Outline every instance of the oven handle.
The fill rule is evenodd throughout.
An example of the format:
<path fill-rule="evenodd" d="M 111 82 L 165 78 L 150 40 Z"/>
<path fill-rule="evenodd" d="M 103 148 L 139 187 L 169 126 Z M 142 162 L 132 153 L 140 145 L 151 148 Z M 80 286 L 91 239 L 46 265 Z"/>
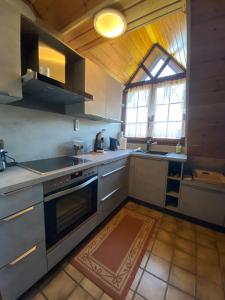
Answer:
<path fill-rule="evenodd" d="M 94 177 L 83 183 L 79 185 L 72 188 L 70 188 L 66 190 L 55 193 L 46 197 L 44 197 L 44 201 L 46 202 L 52 200 L 56 198 L 70 194 L 74 192 L 82 189 L 94 181 L 98 179 L 97 175 L 96 177 L 95 175 Z"/>

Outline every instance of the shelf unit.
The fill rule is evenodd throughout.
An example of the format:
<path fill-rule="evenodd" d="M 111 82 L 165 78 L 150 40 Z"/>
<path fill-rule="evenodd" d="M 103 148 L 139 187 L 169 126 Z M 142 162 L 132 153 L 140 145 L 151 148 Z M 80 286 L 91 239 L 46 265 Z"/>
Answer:
<path fill-rule="evenodd" d="M 167 184 L 165 198 L 165 207 L 170 210 L 177 211 L 179 203 L 180 185 L 181 179 L 182 181 L 183 169 L 183 163 L 181 162 L 173 161 L 169 161 L 168 170 L 167 180 Z"/>

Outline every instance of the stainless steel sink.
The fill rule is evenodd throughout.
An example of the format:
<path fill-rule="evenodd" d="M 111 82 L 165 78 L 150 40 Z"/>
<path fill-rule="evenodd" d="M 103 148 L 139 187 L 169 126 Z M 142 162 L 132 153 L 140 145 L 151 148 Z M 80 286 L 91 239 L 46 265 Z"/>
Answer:
<path fill-rule="evenodd" d="M 168 154 L 168 152 L 152 151 L 146 151 L 147 154 L 158 155 L 163 155 L 164 156 Z"/>

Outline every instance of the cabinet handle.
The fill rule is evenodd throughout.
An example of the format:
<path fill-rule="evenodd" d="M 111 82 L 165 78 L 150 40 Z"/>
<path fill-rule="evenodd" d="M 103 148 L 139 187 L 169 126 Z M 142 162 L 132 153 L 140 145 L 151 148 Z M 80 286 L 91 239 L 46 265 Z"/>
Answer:
<path fill-rule="evenodd" d="M 101 178 L 104 178 L 117 172 L 125 168 L 125 166 L 123 166 L 107 173 L 102 175 Z"/>
<path fill-rule="evenodd" d="M 33 206 L 31 207 L 30 207 L 21 211 L 10 216 L 3 219 L 2 221 L 7 222 L 17 218 L 18 217 L 24 214 L 33 210 L 34 208 L 34 206 Z"/>
<path fill-rule="evenodd" d="M 1 194 L 0 195 L 5 197 L 8 196 L 15 194 L 19 192 L 24 191 L 28 189 L 32 188 L 32 186 L 28 186 L 23 188 L 22 188 L 8 192 Z"/>
<path fill-rule="evenodd" d="M 16 258 L 16 259 L 9 263 L 10 266 L 14 266 L 15 265 L 22 260 L 31 254 L 36 251 L 37 247 L 36 245 L 30 249 L 26 252 L 24 253 L 20 256 Z"/>
<path fill-rule="evenodd" d="M 113 191 L 101 199 L 100 201 L 103 202 L 108 199 L 108 198 L 114 194 L 119 190 L 122 189 L 122 186 L 118 188 Z"/>

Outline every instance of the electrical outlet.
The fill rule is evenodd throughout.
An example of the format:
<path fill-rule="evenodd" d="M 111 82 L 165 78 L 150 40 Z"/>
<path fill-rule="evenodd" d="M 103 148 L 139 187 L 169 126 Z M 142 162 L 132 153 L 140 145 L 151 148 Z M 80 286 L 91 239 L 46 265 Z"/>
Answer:
<path fill-rule="evenodd" d="M 74 120 L 74 131 L 79 131 L 79 120 Z"/>

